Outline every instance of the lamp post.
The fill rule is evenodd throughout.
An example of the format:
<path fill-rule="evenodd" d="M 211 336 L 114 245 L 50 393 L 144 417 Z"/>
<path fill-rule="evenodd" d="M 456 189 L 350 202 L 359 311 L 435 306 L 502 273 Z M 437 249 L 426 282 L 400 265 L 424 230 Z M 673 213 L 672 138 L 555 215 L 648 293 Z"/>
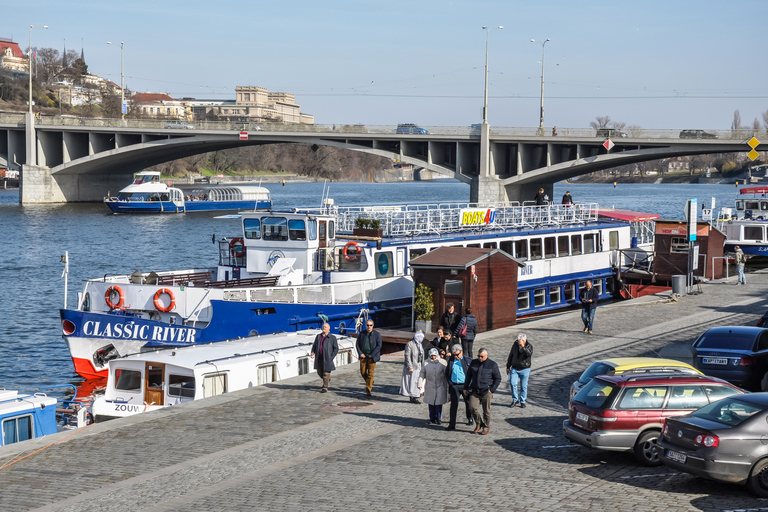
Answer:
<path fill-rule="evenodd" d="M 124 51 L 123 53 L 124 41 L 119 43 L 121 51 L 121 106 L 120 104 L 121 119 L 124 120 L 125 116 L 123 112 L 123 107 L 125 102 L 124 93 Z M 115 45 L 118 43 L 113 43 L 108 41 L 107 44 L 111 45 Z"/>
<path fill-rule="evenodd" d="M 29 42 L 28 59 L 29 87 L 29 113 L 32 120 L 33 123 L 34 115 L 33 117 L 32 100 L 32 41 L 31 43 L 32 29 L 36 27 L 30 24 L 29 35 Z M 37 28 L 49 29 L 47 25 L 42 27 L 38 26 Z"/>
<path fill-rule="evenodd" d="M 544 129 L 543 125 L 544 115 L 544 66 L 545 44 L 551 40 L 548 38 L 543 42 L 533 39 L 529 40 L 534 43 L 538 43 L 542 45 L 542 56 L 541 63 L 542 67 L 541 74 L 541 88 L 540 111 L 540 123 L 539 127 L 537 131 L 537 135 L 542 136 L 544 135 Z"/>
<path fill-rule="evenodd" d="M 503 26 L 493 27 L 489 27 L 483 26 L 482 29 L 486 30 L 486 44 L 485 67 L 485 81 L 484 96 L 483 119 L 483 123 L 487 124 L 487 116 L 488 94 L 488 50 L 489 36 L 490 30 L 495 29 L 503 29 Z"/>

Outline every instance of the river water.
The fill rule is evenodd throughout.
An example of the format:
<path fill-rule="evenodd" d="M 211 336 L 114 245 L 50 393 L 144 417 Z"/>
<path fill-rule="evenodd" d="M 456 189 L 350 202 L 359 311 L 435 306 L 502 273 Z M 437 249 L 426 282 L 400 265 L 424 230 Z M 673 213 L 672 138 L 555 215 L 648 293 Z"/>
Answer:
<path fill-rule="evenodd" d="M 143 272 L 216 266 L 218 260 L 217 247 L 211 243 L 212 236 L 240 236 L 240 225 L 237 219 L 215 219 L 216 213 L 152 215 L 112 215 L 104 204 L 19 205 L 18 190 L 0 190 L 0 232 L 3 236 L 0 265 L 0 388 L 34 392 L 41 386 L 70 383 L 78 384 L 83 380 L 75 374 L 61 331 L 58 309 L 64 305 L 63 253 L 68 250 L 70 261 L 68 305 L 74 308 L 83 280 L 110 274 L 128 274 L 138 269 Z M 602 206 L 656 213 L 667 219 L 682 219 L 686 198 L 698 198 L 699 204 L 710 204 L 714 196 L 718 206 L 732 206 L 738 190 L 732 185 L 663 184 L 555 184 L 555 196 L 557 203 L 567 188 L 577 202 L 595 202 Z M 403 182 L 384 184 L 334 183 L 330 185 L 330 195 L 338 206 L 390 204 L 412 204 L 467 201 L 469 196 L 469 186 L 453 180 L 437 180 L 433 182 Z M 270 189 L 275 207 L 316 207 L 320 205 L 324 185 L 320 183 L 265 184 Z"/>

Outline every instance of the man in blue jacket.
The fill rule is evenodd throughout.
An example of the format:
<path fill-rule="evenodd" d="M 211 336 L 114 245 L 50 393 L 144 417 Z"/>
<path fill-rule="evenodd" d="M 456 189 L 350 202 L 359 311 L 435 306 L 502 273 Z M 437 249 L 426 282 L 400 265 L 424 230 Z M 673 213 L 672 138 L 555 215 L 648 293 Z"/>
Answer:
<path fill-rule="evenodd" d="M 486 348 L 481 348 L 478 352 L 478 358 L 473 360 L 468 369 L 465 381 L 464 396 L 468 398 L 476 426 L 474 432 L 485 436 L 489 433 L 490 421 L 490 410 L 491 400 L 501 381 L 501 377 L 498 364 L 488 358 L 488 354 Z M 484 410 L 481 418 L 479 409 L 481 405 Z"/>
<path fill-rule="evenodd" d="M 450 397 L 450 420 L 446 430 L 455 430 L 460 397 L 463 396 L 464 385 L 466 380 L 466 375 L 472 361 L 471 357 L 463 354 L 461 345 L 457 343 L 451 347 L 451 355 L 448 359 L 445 374 L 448 385 L 448 389 Z M 469 404 L 465 397 L 465 409 L 467 425 L 472 425 L 473 421 Z"/>
<path fill-rule="evenodd" d="M 376 363 L 380 360 L 380 356 L 382 347 L 382 339 L 379 333 L 373 329 L 374 325 L 373 320 L 368 319 L 366 323 L 366 330 L 362 331 L 358 336 L 356 344 L 359 356 L 360 370 L 362 376 L 366 384 L 366 396 L 371 396 L 374 379 L 374 372 Z"/>

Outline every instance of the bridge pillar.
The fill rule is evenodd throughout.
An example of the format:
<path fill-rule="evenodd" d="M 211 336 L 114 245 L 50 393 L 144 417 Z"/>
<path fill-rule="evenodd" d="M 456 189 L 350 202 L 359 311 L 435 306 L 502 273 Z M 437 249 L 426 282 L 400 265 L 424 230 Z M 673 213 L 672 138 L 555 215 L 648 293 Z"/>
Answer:
<path fill-rule="evenodd" d="M 132 181 L 132 173 L 125 173 L 104 175 L 86 174 L 52 174 L 49 167 L 41 166 L 23 165 L 21 169 L 19 203 L 24 204 L 44 204 L 74 202 L 100 202 L 108 195 L 114 195 Z"/>
<path fill-rule="evenodd" d="M 23 165 L 21 169 L 19 188 L 20 186 L 19 202 L 22 204 L 41 204 L 65 202 L 67 201 L 57 183 L 53 178 L 49 168 L 44 166 L 30 165 Z"/>
<path fill-rule="evenodd" d="M 498 177 L 494 176 L 487 177 L 481 176 L 474 176 L 470 184 L 470 202 L 482 205 L 504 202 L 506 201 L 506 195 L 505 188 Z"/>

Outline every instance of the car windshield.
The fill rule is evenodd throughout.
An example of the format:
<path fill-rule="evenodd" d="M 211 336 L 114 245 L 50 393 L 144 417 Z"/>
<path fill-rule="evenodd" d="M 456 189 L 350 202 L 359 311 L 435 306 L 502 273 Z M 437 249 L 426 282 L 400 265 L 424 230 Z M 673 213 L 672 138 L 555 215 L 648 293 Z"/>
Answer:
<path fill-rule="evenodd" d="M 692 413 L 690 416 L 705 419 L 732 426 L 738 425 L 749 418 L 758 413 L 763 412 L 763 409 L 755 405 L 747 403 L 731 398 L 726 398 L 710 404 Z"/>
<path fill-rule="evenodd" d="M 573 402 L 583 404 L 590 408 L 601 409 L 612 402 L 612 398 L 617 394 L 619 387 L 598 379 L 593 379 L 590 383 L 586 384 L 573 399 Z"/>
<path fill-rule="evenodd" d="M 755 338 L 754 334 L 742 334 L 730 332 L 726 333 L 707 333 L 703 334 L 696 344 L 696 348 L 712 348 L 736 350 L 751 350 L 754 344 Z"/>
<path fill-rule="evenodd" d="M 595 377 L 599 375 L 603 375 L 613 373 L 614 368 L 610 364 L 603 362 L 595 362 L 588 367 L 583 373 L 579 379 L 582 384 L 586 383 L 590 381 Z"/>

